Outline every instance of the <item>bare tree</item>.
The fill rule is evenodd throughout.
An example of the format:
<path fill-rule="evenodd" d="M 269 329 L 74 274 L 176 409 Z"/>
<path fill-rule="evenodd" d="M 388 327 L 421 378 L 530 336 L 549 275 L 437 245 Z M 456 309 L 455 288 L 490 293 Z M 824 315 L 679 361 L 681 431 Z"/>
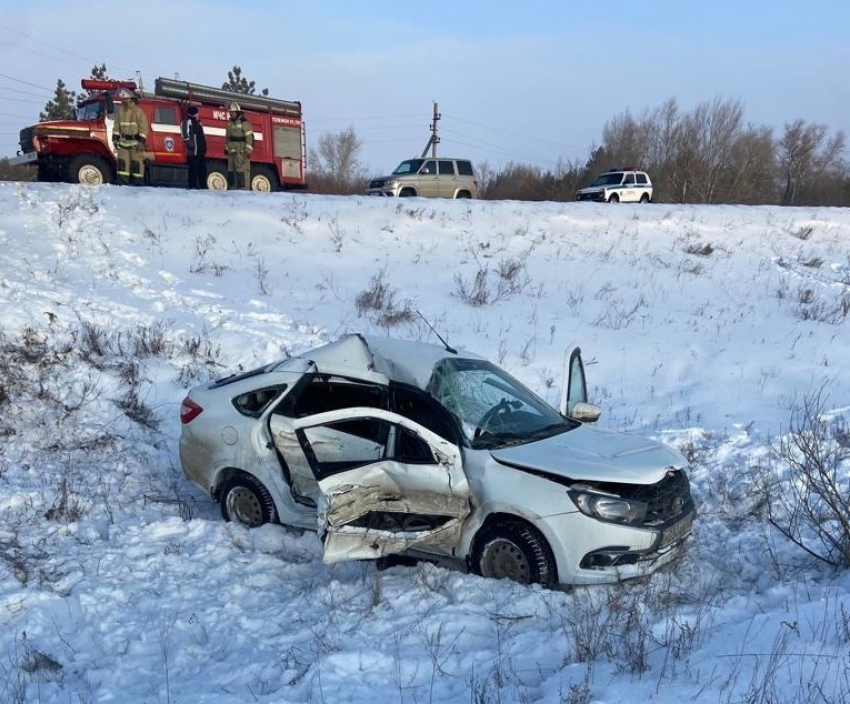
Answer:
<path fill-rule="evenodd" d="M 806 181 L 814 176 L 821 176 L 833 169 L 840 168 L 841 157 L 845 147 L 845 135 L 841 131 L 829 139 L 828 128 L 822 124 L 807 124 L 801 118 L 790 123 L 786 123 L 784 132 L 778 143 L 778 157 L 783 185 L 781 204 L 786 205 L 796 204 L 801 191 L 806 186 Z"/>
<path fill-rule="evenodd" d="M 365 170 L 359 158 L 362 142 L 352 126 L 343 131 L 335 133 L 326 133 L 319 138 L 317 148 L 310 150 L 311 177 L 310 177 L 311 189 L 319 192 L 348 193 L 361 192 L 364 188 Z"/>

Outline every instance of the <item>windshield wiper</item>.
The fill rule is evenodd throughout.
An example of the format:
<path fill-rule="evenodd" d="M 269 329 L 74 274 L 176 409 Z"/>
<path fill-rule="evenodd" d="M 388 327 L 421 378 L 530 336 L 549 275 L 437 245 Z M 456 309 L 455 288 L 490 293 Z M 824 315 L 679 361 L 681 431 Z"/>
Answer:
<path fill-rule="evenodd" d="M 527 436 L 528 440 L 539 439 L 552 436 L 560 433 L 561 432 L 566 432 L 573 429 L 577 426 L 566 421 L 562 421 L 544 426 L 537 430 Z"/>

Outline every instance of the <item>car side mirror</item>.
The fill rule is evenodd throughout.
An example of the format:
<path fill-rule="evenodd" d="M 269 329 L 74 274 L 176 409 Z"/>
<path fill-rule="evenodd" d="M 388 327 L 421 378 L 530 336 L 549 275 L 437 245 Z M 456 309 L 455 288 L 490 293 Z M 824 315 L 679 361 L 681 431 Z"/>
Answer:
<path fill-rule="evenodd" d="M 574 405 L 571 415 L 574 419 L 582 422 L 591 423 L 595 422 L 599 419 L 602 409 L 597 405 L 585 402 L 579 402 Z"/>

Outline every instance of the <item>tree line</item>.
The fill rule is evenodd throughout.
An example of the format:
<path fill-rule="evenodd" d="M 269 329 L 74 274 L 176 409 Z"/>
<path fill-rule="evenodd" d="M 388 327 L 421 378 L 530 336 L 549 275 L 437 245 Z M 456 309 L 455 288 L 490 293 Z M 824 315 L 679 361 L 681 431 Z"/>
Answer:
<path fill-rule="evenodd" d="M 482 199 L 498 199 L 572 201 L 576 192 L 605 170 L 632 165 L 651 174 L 655 202 L 716 204 L 723 203 L 813 206 L 850 206 L 850 166 L 845 156 L 847 140 L 843 131 L 832 133 L 826 125 L 795 119 L 779 128 L 745 122 L 743 102 L 716 98 L 698 105 L 688 113 L 672 98 L 636 117 L 628 110 L 610 119 L 603 127 L 600 145 L 591 148 L 586 160 L 557 160 L 551 170 L 512 161 L 497 171 L 487 161 L 476 164 Z M 352 126 L 340 132 L 322 135 L 308 152 L 308 182 L 312 192 L 334 194 L 364 193 L 369 177 L 360 157 L 364 143 Z M 54 95 L 39 116 L 39 120 L 72 119 L 78 95 L 58 79 Z M 256 83 L 247 79 L 239 66 L 232 67 L 221 87 L 238 93 L 255 94 Z M 21 174 L 0 161 L 0 180 Z M 93 66 L 90 77 L 103 79 L 107 76 L 106 64 Z"/>

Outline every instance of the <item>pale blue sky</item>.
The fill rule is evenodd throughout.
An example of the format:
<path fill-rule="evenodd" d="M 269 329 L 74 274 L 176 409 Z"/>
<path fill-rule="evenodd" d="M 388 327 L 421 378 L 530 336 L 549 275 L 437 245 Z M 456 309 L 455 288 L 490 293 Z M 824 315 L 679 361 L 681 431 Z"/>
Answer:
<path fill-rule="evenodd" d="M 716 98 L 742 101 L 747 121 L 781 130 L 783 123 L 798 118 L 846 131 L 850 125 L 850 87 L 846 81 L 850 3 L 845 0 L 810 0 L 807 4 L 782 0 L 719 0 L 708 3 L 661 0 L 574 2 L 528 1 L 386 3 L 334 0 L 295 3 L 284 0 L 182 2 L 150 0 L 142 5 L 100 1 L 30 0 L 25 4 L 0 1 L 0 155 L 15 154 L 18 129 L 36 118 L 60 77 L 74 89 L 95 63 L 106 63 L 114 77 L 132 77 L 138 70 L 149 87 L 158 75 L 218 86 L 234 64 L 274 97 L 302 101 L 309 145 L 325 132 L 353 127 L 364 143 L 362 158 L 370 173 L 385 172 L 403 158 L 420 154 L 427 141 L 433 101 L 440 103 L 440 154 L 463 156 L 498 167 L 510 161 L 553 167 L 559 158 L 584 160 L 599 141 L 606 121 L 628 109 L 636 116 L 674 97 L 684 111 Z"/>

